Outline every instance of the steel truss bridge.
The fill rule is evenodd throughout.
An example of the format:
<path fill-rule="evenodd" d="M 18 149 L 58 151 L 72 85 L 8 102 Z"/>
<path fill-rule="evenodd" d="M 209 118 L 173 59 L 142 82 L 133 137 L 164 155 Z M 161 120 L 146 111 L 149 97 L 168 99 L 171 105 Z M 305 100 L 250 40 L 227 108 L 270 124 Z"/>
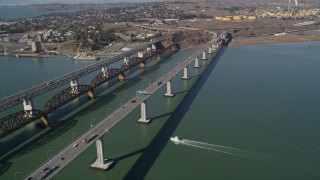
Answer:
<path fill-rule="evenodd" d="M 94 89 L 106 82 L 118 76 L 124 76 L 124 72 L 125 72 L 155 56 L 160 55 L 169 51 L 177 51 L 175 43 L 165 48 L 161 49 L 152 50 L 145 52 L 142 51 L 153 44 L 161 43 L 161 41 L 168 40 L 168 37 L 162 37 L 146 44 L 140 46 L 132 50 L 111 58 L 108 58 L 97 63 L 58 78 L 46 83 L 41 84 L 19 93 L 2 100 L 0 103 L 1 111 L 22 102 L 25 103 L 32 98 L 53 89 L 63 85 L 69 82 L 103 68 L 105 69 L 95 77 L 93 79 L 89 85 L 76 85 L 64 89 L 52 97 L 47 102 L 42 110 L 33 109 L 20 111 L 13 114 L 11 114 L 0 119 L 0 138 L 12 133 L 31 122 L 38 119 L 41 119 L 41 123 L 46 126 L 50 125 L 47 120 L 47 115 L 62 106 L 87 93 L 89 97 L 94 98 Z M 126 59 L 119 69 L 115 68 L 105 68 L 107 66 L 123 59 Z M 128 57 L 138 52 L 143 52 L 143 57 L 134 57 L 130 58 Z"/>

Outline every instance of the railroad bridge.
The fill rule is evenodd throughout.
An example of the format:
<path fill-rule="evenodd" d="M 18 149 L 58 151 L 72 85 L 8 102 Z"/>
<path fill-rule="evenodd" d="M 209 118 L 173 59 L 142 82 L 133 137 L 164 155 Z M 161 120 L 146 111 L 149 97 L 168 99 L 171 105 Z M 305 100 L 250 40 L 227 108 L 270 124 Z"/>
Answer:
<path fill-rule="evenodd" d="M 176 44 L 172 44 L 165 48 L 160 42 L 171 39 L 167 37 L 161 37 L 127 52 L 121 54 L 114 57 L 102 60 L 97 63 L 55 79 L 49 82 L 38 85 L 22 92 L 11 96 L 0 101 L 0 109 L 1 111 L 5 109 L 18 104 L 22 102 L 23 110 L 6 116 L 0 119 L 0 138 L 5 136 L 13 132 L 38 119 L 40 119 L 41 124 L 45 126 L 51 126 L 46 116 L 52 112 L 75 99 L 86 94 L 90 98 L 94 98 L 94 89 L 103 84 L 117 77 L 121 81 L 125 80 L 125 72 L 139 65 L 139 67 L 144 68 L 147 61 L 153 57 L 159 57 L 163 54 L 177 51 Z M 70 83 L 69 87 L 57 93 L 47 101 L 42 110 L 40 109 L 34 109 L 32 98 L 69 82 Z M 78 79 L 79 78 L 100 69 L 102 70 L 98 75 L 94 77 L 89 85 L 79 84 Z M 119 68 L 109 68 L 108 65 L 112 64 L 123 59 L 123 62 Z"/>

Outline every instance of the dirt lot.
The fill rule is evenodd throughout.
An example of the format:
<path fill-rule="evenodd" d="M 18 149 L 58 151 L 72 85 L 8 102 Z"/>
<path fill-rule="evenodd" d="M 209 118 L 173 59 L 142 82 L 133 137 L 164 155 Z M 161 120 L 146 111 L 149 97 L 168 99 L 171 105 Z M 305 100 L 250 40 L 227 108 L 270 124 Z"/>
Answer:
<path fill-rule="evenodd" d="M 278 37 L 274 36 L 270 37 L 261 37 L 245 38 L 237 39 L 230 43 L 229 46 L 235 46 L 249 44 L 268 44 L 275 43 L 288 42 L 292 42 L 311 41 L 319 41 L 320 39 L 320 35 L 315 35 L 311 36 L 286 36 Z"/>

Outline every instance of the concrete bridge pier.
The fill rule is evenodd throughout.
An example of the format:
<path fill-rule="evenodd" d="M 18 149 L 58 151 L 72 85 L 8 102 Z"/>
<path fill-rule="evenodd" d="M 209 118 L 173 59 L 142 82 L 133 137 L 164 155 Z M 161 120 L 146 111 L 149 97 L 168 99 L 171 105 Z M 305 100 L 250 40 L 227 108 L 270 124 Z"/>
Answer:
<path fill-rule="evenodd" d="M 42 115 L 40 118 L 41 124 L 45 125 L 47 128 L 49 125 L 49 121 L 48 123 L 47 115 Z"/>
<path fill-rule="evenodd" d="M 188 75 L 188 66 L 185 66 L 183 71 L 184 73 L 182 78 L 180 79 L 189 80 L 190 78 Z"/>
<path fill-rule="evenodd" d="M 104 77 L 108 76 L 108 70 L 107 72 L 108 68 L 106 65 L 105 67 L 101 67 L 103 68 L 101 69 Z"/>
<path fill-rule="evenodd" d="M 213 43 L 211 48 L 214 52 L 216 49 L 216 45 L 214 44 Z"/>
<path fill-rule="evenodd" d="M 146 65 L 145 61 L 144 61 L 140 63 L 139 66 L 141 68 L 145 68 L 146 66 Z"/>
<path fill-rule="evenodd" d="M 87 92 L 87 94 L 90 99 L 94 99 L 94 92 L 93 88 Z"/>
<path fill-rule="evenodd" d="M 33 103 L 31 99 L 24 99 L 23 101 L 23 105 L 24 111 L 31 111 L 31 112 L 28 113 L 26 112 L 25 113 L 23 116 L 25 118 L 32 118 L 33 116 L 32 112 L 33 109 Z"/>
<path fill-rule="evenodd" d="M 195 59 L 195 63 L 193 67 L 196 68 L 200 68 L 202 66 L 199 66 L 199 61 L 197 57 Z"/>
<path fill-rule="evenodd" d="M 212 54 L 213 52 L 212 53 L 212 49 L 209 45 L 208 50 L 208 54 Z"/>
<path fill-rule="evenodd" d="M 90 165 L 90 167 L 99 169 L 106 170 L 110 167 L 113 162 L 112 160 L 104 159 L 103 148 L 103 137 L 100 137 L 96 142 L 97 155 L 97 159 Z"/>
<path fill-rule="evenodd" d="M 156 58 L 158 60 L 162 59 L 161 58 L 161 54 L 159 53 L 157 53 Z"/>
<path fill-rule="evenodd" d="M 167 81 L 166 85 L 167 83 L 167 90 L 166 94 L 163 95 L 170 97 L 173 97 L 174 95 L 175 94 L 171 93 L 171 79 L 168 81 Z"/>
<path fill-rule="evenodd" d="M 124 64 L 127 64 L 125 65 L 129 64 L 129 57 L 124 57 Z"/>
<path fill-rule="evenodd" d="M 72 88 L 71 93 L 74 94 L 78 94 L 79 92 L 77 87 L 78 85 L 78 80 L 76 79 L 72 80 L 70 82 Z"/>
<path fill-rule="evenodd" d="M 138 121 L 138 122 L 145 123 L 149 123 L 150 121 L 150 119 L 147 119 L 146 112 L 146 101 L 145 101 L 141 103 L 141 117 Z"/>
<path fill-rule="evenodd" d="M 147 53 L 150 54 L 148 53 L 152 54 L 152 47 L 147 47 Z"/>
<path fill-rule="evenodd" d="M 153 43 L 151 46 L 152 51 L 156 51 L 157 49 L 155 45 Z"/>
<path fill-rule="evenodd" d="M 26 111 L 32 111 L 28 113 L 26 112 L 25 113 L 23 116 L 25 118 L 32 118 L 33 116 L 32 109 L 33 111 L 33 101 L 30 99 L 24 99 L 23 101 L 23 105 L 24 111 Z M 47 117 L 46 115 L 42 115 L 40 118 L 41 123 L 47 127 L 49 126 L 49 121 L 48 123 Z"/>
<path fill-rule="evenodd" d="M 139 58 L 143 58 L 143 51 L 138 51 L 138 56 Z"/>
<path fill-rule="evenodd" d="M 121 72 L 118 77 L 119 80 L 121 81 L 125 80 L 124 72 Z"/>
<path fill-rule="evenodd" d="M 204 51 L 203 50 L 203 55 L 202 60 L 207 60 L 206 56 L 206 52 Z"/>

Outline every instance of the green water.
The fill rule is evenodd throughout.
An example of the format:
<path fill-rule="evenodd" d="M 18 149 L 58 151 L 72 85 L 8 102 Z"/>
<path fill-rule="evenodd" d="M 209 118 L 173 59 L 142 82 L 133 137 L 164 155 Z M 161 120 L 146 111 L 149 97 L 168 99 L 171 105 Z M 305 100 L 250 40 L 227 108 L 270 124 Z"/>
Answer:
<path fill-rule="evenodd" d="M 250 45 L 224 48 L 214 60 L 201 61 L 201 69 L 188 68 L 190 80 L 181 80 L 182 72 L 172 79 L 172 91 L 177 94 L 172 98 L 164 97 L 165 87 L 162 88 L 147 101 L 147 116 L 153 120 L 150 124 L 139 124 L 140 108 L 136 109 L 118 124 L 104 137 L 105 155 L 116 162 L 112 169 L 107 171 L 91 170 L 88 165 L 96 156 L 95 146 L 90 147 L 60 172 L 54 179 L 200 179 L 320 179 L 319 111 L 320 78 L 318 74 L 320 67 L 319 50 L 320 42 L 305 42 L 303 43 L 289 43 L 269 45 Z M 142 89 L 183 58 L 189 56 L 192 50 L 180 52 L 154 66 L 155 60 L 145 70 L 138 70 L 128 76 L 125 83 L 116 83 L 113 87 L 102 86 L 96 90 L 97 99 L 88 102 L 86 97 L 76 100 L 49 116 L 49 120 L 58 125 L 50 129 L 42 130 L 36 129 L 33 124 L 6 138 L 0 140 L 1 160 L 0 175 L 2 179 L 13 179 L 15 174 L 21 178 L 47 158 L 57 153 L 59 149 L 71 142 L 72 134 L 76 137 L 82 134 L 92 123 L 96 123 L 116 109 L 137 90 Z M 182 144 L 177 145 L 168 140 L 172 135 L 179 135 L 185 139 Z M 40 107 L 45 101 L 40 98 L 36 100 Z M 43 95 L 43 99 L 50 97 L 50 93 Z M 89 82 L 89 77 L 82 79 L 85 83 Z M 28 134 L 31 138 L 25 138 Z"/>

